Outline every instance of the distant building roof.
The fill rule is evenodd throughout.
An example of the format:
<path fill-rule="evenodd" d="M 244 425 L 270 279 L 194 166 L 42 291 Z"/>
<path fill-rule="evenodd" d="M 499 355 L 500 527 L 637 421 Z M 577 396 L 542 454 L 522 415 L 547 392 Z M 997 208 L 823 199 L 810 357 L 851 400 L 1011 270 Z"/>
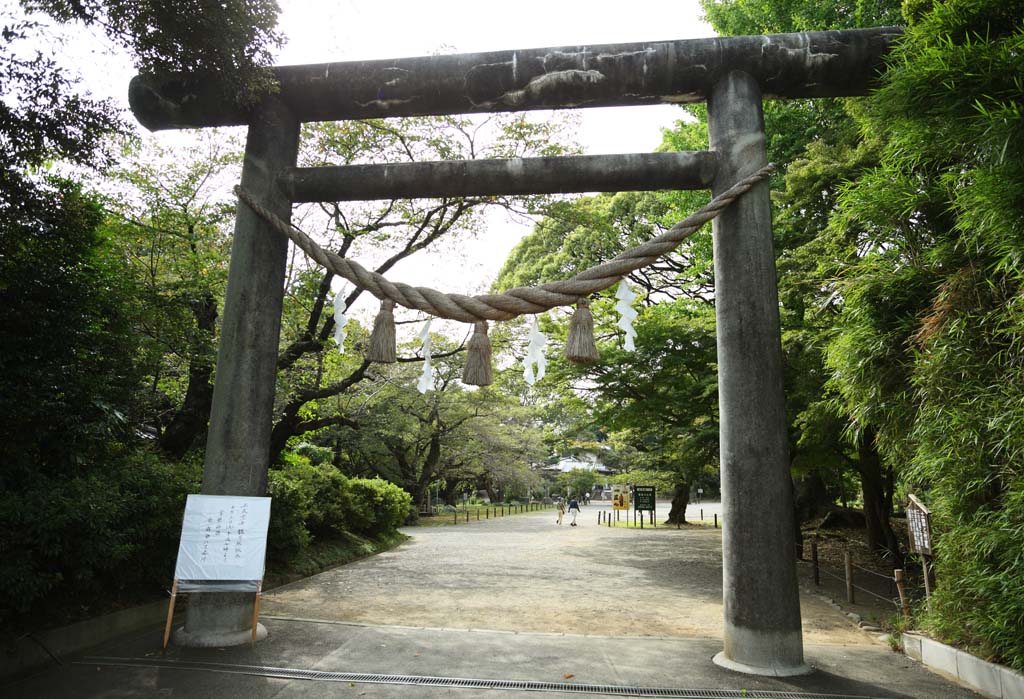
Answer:
<path fill-rule="evenodd" d="M 588 452 L 584 452 L 577 455 L 568 455 L 560 457 L 557 463 L 548 466 L 545 470 L 564 473 L 575 469 L 593 471 L 607 474 L 611 472 L 600 460 L 599 455 Z"/>

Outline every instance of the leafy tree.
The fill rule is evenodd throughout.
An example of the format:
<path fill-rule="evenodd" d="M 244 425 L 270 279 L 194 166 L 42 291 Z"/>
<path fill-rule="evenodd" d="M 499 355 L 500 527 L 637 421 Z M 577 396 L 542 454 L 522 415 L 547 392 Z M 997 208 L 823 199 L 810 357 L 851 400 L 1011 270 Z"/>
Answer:
<path fill-rule="evenodd" d="M 537 123 L 521 115 L 507 115 L 479 121 L 458 117 L 352 121 L 308 126 L 302 160 L 307 165 L 434 160 L 457 158 L 512 157 L 551 155 L 566 152 L 564 122 Z M 303 419 L 311 402 L 332 400 L 379 371 L 367 362 L 335 367 L 345 373 L 324 371 L 332 364 L 324 360 L 323 352 L 333 348 L 334 317 L 328 310 L 334 279 L 331 273 L 311 269 L 301 260 L 292 269 L 282 333 L 288 339 L 279 360 L 282 377 L 278 415 L 272 434 L 271 455 L 276 459 L 290 440 L 312 430 L 352 421 L 337 411 L 313 421 Z M 433 200 L 397 200 L 363 203 L 322 203 L 313 211 L 326 221 L 325 245 L 341 255 L 381 260 L 373 269 L 382 274 L 421 251 L 457 237 L 470 235 L 477 230 L 484 207 L 500 206 L 510 210 L 530 209 L 542 200 L 535 198 L 468 197 Z M 344 295 L 345 307 L 351 307 L 363 292 L 357 288 Z"/>
<path fill-rule="evenodd" d="M 1024 646 L 1014 630 L 1024 608 L 1021 539 L 1013 536 L 1024 523 L 1020 461 L 1021 399 L 1018 354 L 1022 333 L 1020 313 L 1022 223 L 1024 216 L 1024 142 L 1019 126 L 1024 104 L 1021 86 L 1024 6 L 1016 2 L 950 0 L 946 2 L 907 4 L 911 26 L 891 58 L 883 86 L 865 107 L 862 128 L 880 140 L 880 163 L 842 191 L 831 229 L 861 251 L 844 265 L 840 282 L 843 305 L 830 355 L 836 389 L 860 423 L 874 426 L 882 455 L 906 463 L 903 477 L 908 486 L 927 491 L 938 529 L 937 552 L 938 588 L 926 621 L 948 638 L 972 645 L 1018 668 L 1024 667 Z"/>
<path fill-rule="evenodd" d="M 566 472 L 560 473 L 556 478 L 556 483 L 559 493 L 566 493 L 571 496 L 579 498 L 584 493 L 591 493 L 598 480 L 598 476 L 594 471 L 586 469 L 574 468 Z"/>
<path fill-rule="evenodd" d="M 0 626 L 8 633 L 75 618 L 116 597 L 127 604 L 164 583 L 185 492 L 194 489 L 196 471 L 187 464 L 170 468 L 139 444 L 131 409 L 139 375 L 134 362 L 140 347 L 133 333 L 135 291 L 123 271 L 123 259 L 96 199 L 74 182 L 50 175 L 56 166 L 73 166 L 75 173 L 103 170 L 111 161 L 108 137 L 124 127 L 113 105 L 89 98 L 55 57 L 37 48 L 48 44 L 41 23 L 15 14 L 13 8 L 0 12 L 5 51 L 0 57 L 0 264 L 0 423 L 0 552 L 5 562 L 0 575 Z M 23 8 L 50 10 L 60 19 L 85 12 L 130 44 L 146 48 L 146 64 L 155 66 L 166 50 L 169 67 L 190 65 L 177 40 L 217 42 L 231 32 L 219 31 L 196 35 L 192 24 L 169 26 L 187 14 L 119 2 L 119 11 L 100 17 L 97 3 L 24 2 Z M 207 18 L 217 23 L 222 5 L 210 6 Z"/>
<path fill-rule="evenodd" d="M 240 159 L 238 144 L 217 133 L 206 133 L 194 145 L 169 151 L 156 145 L 127 144 L 125 156 L 108 181 L 107 211 L 111 216 L 106 225 L 110 235 L 123 252 L 125 270 L 134 287 L 134 323 L 142 344 L 138 362 L 145 375 L 146 389 L 137 393 L 137 420 L 155 433 L 160 447 L 169 457 L 179 460 L 206 430 L 210 410 L 219 306 L 225 290 L 234 201 L 225 198 L 225 179 L 236 177 Z"/>
<path fill-rule="evenodd" d="M 270 86 L 270 79 L 262 68 L 271 62 L 271 49 L 280 45 L 282 39 L 276 28 L 279 7 L 276 0 L 224 0 L 215 3 L 197 1 L 171 3 L 130 0 L 21 0 L 22 6 L 31 11 L 43 11 L 63 22 L 79 22 L 100 27 L 111 40 L 130 50 L 140 72 L 162 75 L 179 72 L 197 73 L 200 79 L 216 77 L 218 84 L 225 84 L 226 96 L 244 102 L 252 101 Z"/>
<path fill-rule="evenodd" d="M 461 355 L 451 351 L 434 353 L 433 388 L 423 395 L 415 388 L 417 368 L 415 363 L 402 363 L 355 387 L 341 399 L 360 408 L 344 406 L 340 410 L 356 419 L 347 431 L 317 435 L 332 442 L 344 458 L 341 468 L 354 475 L 379 475 L 400 485 L 412 494 L 418 506 L 426 508 L 430 486 L 442 484 L 447 502 L 454 504 L 457 493 L 466 488 L 487 490 L 495 500 L 498 492 L 523 494 L 541 484 L 529 467 L 542 459 L 536 432 L 527 413 L 510 402 L 509 398 L 492 389 L 466 390 L 459 381 L 463 364 Z M 439 336 L 434 343 L 440 351 L 446 344 Z"/>

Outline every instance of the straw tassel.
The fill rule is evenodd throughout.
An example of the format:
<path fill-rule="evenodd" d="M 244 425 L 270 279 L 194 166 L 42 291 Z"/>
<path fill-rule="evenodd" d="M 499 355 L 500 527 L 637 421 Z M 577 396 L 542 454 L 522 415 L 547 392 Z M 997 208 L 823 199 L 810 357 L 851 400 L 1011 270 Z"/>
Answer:
<path fill-rule="evenodd" d="M 474 324 L 474 331 L 467 345 L 468 351 L 462 380 L 465 385 L 486 386 L 492 384 L 492 369 L 491 362 L 492 350 L 488 334 L 488 324 L 485 320 Z"/>
<path fill-rule="evenodd" d="M 594 324 L 589 300 L 581 297 L 577 302 L 575 311 L 571 320 L 565 347 L 565 356 L 569 361 L 582 364 L 593 363 L 599 361 L 599 355 L 594 338 Z"/>
<path fill-rule="evenodd" d="M 396 332 L 393 312 L 394 302 L 388 299 L 383 299 L 379 313 L 376 317 L 366 357 L 368 361 L 383 363 L 396 363 Z"/>

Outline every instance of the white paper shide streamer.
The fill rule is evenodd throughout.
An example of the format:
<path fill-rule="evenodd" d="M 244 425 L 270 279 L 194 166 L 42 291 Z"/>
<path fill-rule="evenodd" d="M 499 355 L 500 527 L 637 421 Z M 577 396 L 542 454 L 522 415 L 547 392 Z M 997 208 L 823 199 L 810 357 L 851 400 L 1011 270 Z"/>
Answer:
<path fill-rule="evenodd" d="M 616 325 L 625 332 L 625 339 L 624 346 L 627 351 L 635 351 L 634 339 L 637 334 L 633 326 L 633 322 L 639 313 L 632 307 L 632 303 L 638 296 L 630 289 L 625 279 L 620 281 L 615 295 L 618 300 L 615 306 L 620 315 Z"/>
<path fill-rule="evenodd" d="M 424 394 L 433 387 L 433 380 L 431 358 L 431 344 L 430 331 L 431 321 L 429 318 L 425 323 L 420 331 L 418 336 L 422 343 L 422 354 L 424 358 L 422 372 L 417 387 L 420 393 Z"/>
<path fill-rule="evenodd" d="M 546 361 L 544 350 L 547 338 L 539 329 L 537 318 L 534 317 L 531 327 L 529 338 L 529 342 L 524 360 L 524 368 L 523 377 L 527 384 L 532 386 L 545 375 Z"/>
<path fill-rule="evenodd" d="M 345 314 L 347 308 L 344 300 L 346 293 L 346 288 L 342 287 L 335 296 L 334 301 L 334 319 L 335 323 L 334 338 L 340 353 L 344 354 L 344 341 L 346 337 L 345 327 L 348 320 Z"/>

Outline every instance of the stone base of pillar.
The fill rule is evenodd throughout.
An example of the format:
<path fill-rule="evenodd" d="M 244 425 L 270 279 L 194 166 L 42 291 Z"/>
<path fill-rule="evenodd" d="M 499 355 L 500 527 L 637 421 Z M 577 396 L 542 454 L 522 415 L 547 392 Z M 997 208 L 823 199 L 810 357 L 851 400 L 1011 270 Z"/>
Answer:
<path fill-rule="evenodd" d="M 811 666 L 804 664 L 793 667 L 765 667 L 749 665 L 734 661 L 726 657 L 725 652 L 721 651 L 713 657 L 714 664 L 726 669 L 746 674 L 763 676 L 784 677 L 807 675 L 814 671 Z"/>
<path fill-rule="evenodd" d="M 734 626 L 726 622 L 725 637 L 725 650 L 714 656 L 713 661 L 718 666 L 741 673 L 765 676 L 786 677 L 810 674 L 814 669 L 804 662 L 801 632 L 776 632 L 758 631 Z"/>
<path fill-rule="evenodd" d="M 192 633 L 188 632 L 185 626 L 181 626 L 173 633 L 172 640 L 175 646 L 199 648 L 228 647 L 245 645 L 253 642 L 251 629 L 227 632 L 217 632 L 208 630 Z M 256 641 L 264 640 L 269 634 L 263 624 L 257 623 Z"/>

